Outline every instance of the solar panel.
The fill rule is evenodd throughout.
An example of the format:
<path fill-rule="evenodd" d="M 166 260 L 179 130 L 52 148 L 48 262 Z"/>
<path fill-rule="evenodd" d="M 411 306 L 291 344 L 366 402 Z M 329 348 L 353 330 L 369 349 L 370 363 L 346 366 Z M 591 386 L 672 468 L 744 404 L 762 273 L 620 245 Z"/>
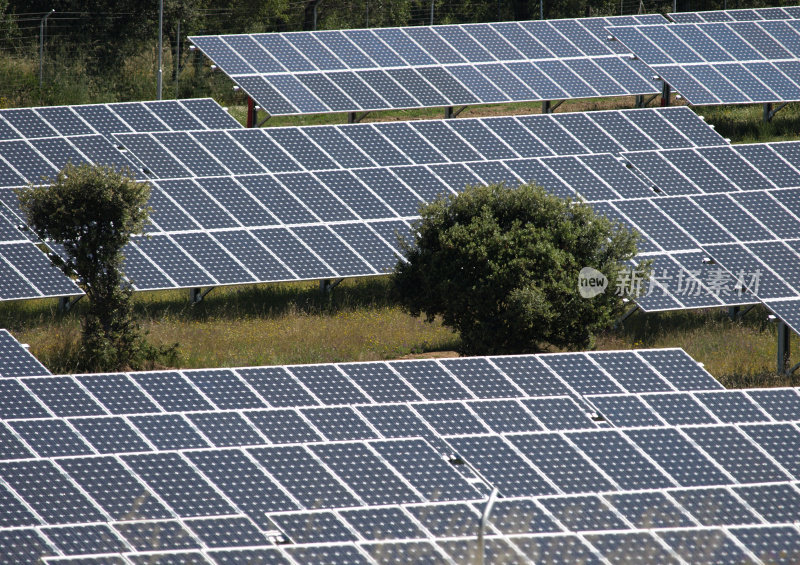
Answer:
<path fill-rule="evenodd" d="M 363 111 L 471 104 L 656 93 L 655 86 L 632 65 L 624 50 L 606 45 L 603 28 L 616 24 L 667 22 L 659 16 L 639 16 L 631 18 L 602 18 L 421 27 L 250 35 L 194 36 L 189 39 L 271 115 Z"/>
<path fill-rule="evenodd" d="M 538 559 L 557 551 L 562 556 L 629 554 L 661 563 L 666 552 L 676 551 L 694 563 L 701 554 L 703 540 L 724 525 L 728 536 L 716 550 L 726 557 L 740 547 L 758 548 L 759 554 L 792 544 L 792 536 L 763 537 L 790 522 L 800 506 L 800 495 L 792 483 L 798 479 L 797 393 L 791 389 L 722 392 L 707 373 L 678 349 L 437 360 L 64 377 L 9 377 L 0 382 L 25 386 L 4 388 L 0 427 L 0 535 L 14 540 L 14 555 L 32 562 L 51 549 L 86 556 L 122 555 L 134 562 L 158 554 L 182 563 L 200 551 L 223 563 L 245 558 L 339 559 L 345 556 L 381 560 L 420 555 L 428 562 L 470 554 L 487 487 L 497 485 L 506 496 L 495 504 L 487 531 L 487 553 Z M 621 387 L 616 394 L 584 397 L 573 391 L 574 373 L 599 366 Z M 493 374 L 519 387 L 526 396 L 484 400 L 473 398 L 474 380 Z M 426 377 L 435 386 L 445 378 L 465 392 L 465 401 L 422 400 Z M 407 402 L 399 403 L 370 379 L 394 375 Z M 587 414 L 589 401 L 606 417 L 602 430 Z M 23 532 L 43 536 L 43 546 L 21 541 Z M 639 418 L 649 410 L 663 420 L 645 425 Z M 326 377 L 345 392 L 333 394 L 323 382 Z M 644 380 L 617 380 L 625 371 Z M 674 401 L 691 398 L 694 411 Z M 586 424 L 567 426 L 550 422 L 575 422 L 582 417 Z M 342 404 L 321 408 L 317 398 Z M 134 392 L 129 402 L 119 398 L 125 391 Z M 562 533 L 569 530 L 583 533 L 574 539 Z M 753 411 L 763 414 L 754 424 Z"/>
<path fill-rule="evenodd" d="M 695 105 L 786 102 L 798 99 L 799 92 L 795 72 L 790 71 L 797 66 L 800 41 L 800 30 L 787 12 L 779 9 L 769 13 L 773 16 L 782 16 L 781 20 L 759 16 L 754 10 L 746 21 L 728 17 L 745 11 L 709 12 L 715 20 L 695 14 L 689 15 L 676 14 L 673 18 L 676 24 L 632 26 L 609 28 L 609 33 L 629 49 L 658 76 Z"/>

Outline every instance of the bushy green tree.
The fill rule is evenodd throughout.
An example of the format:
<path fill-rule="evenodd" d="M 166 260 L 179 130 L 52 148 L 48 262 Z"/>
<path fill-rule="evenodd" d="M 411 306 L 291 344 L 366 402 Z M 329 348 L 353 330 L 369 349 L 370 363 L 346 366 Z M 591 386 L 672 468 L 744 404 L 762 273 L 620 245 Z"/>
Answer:
<path fill-rule="evenodd" d="M 65 274 L 76 278 L 88 301 L 82 322 L 82 344 L 78 369 L 88 371 L 104 371 L 138 368 L 144 358 L 152 354 L 132 314 L 131 287 L 125 282 L 122 270 L 123 248 L 134 234 L 141 233 L 148 216 L 149 184 L 137 182 L 125 173 L 109 168 L 87 165 L 75 166 L 69 163 L 49 185 L 30 186 L 17 192 L 29 225 L 40 239 L 61 245 L 65 257 L 53 256 L 53 261 Z"/>
<path fill-rule="evenodd" d="M 615 295 L 615 285 L 624 262 L 635 255 L 637 236 L 625 227 L 595 213 L 588 205 L 556 197 L 533 185 L 524 185 L 514 189 L 501 185 L 469 187 L 459 195 L 440 199 L 422 208 L 414 243 L 406 243 L 407 263 L 399 263 L 393 275 L 392 289 L 400 302 L 412 315 L 425 315 L 429 321 L 440 315 L 445 325 L 460 332 L 462 354 L 494 354 L 538 351 L 548 344 L 563 348 L 586 348 L 592 346 L 596 332 L 608 326 L 622 310 L 621 298 Z M 583 267 L 593 267 L 608 278 L 610 288 L 594 298 L 583 298 L 578 291 L 578 274 Z"/>

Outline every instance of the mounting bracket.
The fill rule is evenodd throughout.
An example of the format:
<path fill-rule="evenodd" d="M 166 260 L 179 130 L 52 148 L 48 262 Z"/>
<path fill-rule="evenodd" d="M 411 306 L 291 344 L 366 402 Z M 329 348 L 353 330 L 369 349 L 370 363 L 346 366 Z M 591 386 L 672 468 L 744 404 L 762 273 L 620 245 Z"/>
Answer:
<path fill-rule="evenodd" d="M 358 123 L 368 115 L 371 111 L 366 111 L 359 116 L 357 112 L 348 112 L 348 121 L 347 123 L 351 124 Z"/>
<path fill-rule="evenodd" d="M 79 295 L 71 298 L 67 296 L 59 297 L 58 305 L 58 309 L 60 313 L 65 313 L 69 312 L 74 305 L 86 295 Z"/>
<path fill-rule="evenodd" d="M 773 107 L 773 103 L 767 103 L 763 104 L 763 122 L 767 123 L 770 122 L 775 115 L 789 103 L 785 102 Z"/>
<path fill-rule="evenodd" d="M 212 291 L 215 287 L 212 286 L 203 291 L 203 289 L 199 287 L 189 289 L 190 301 L 192 304 L 196 304 L 202 301 L 206 295 Z"/>
<path fill-rule="evenodd" d="M 345 279 L 343 278 L 333 281 L 329 279 L 320 279 L 320 292 L 325 293 L 329 293 Z"/>

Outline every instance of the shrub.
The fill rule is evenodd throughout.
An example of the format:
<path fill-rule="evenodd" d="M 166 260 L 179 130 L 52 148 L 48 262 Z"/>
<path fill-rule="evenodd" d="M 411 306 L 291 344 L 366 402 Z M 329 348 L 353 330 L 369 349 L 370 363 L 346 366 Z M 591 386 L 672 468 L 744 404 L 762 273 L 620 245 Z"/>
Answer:
<path fill-rule="evenodd" d="M 637 236 L 622 225 L 595 214 L 588 205 L 558 198 L 531 184 L 510 189 L 501 184 L 468 188 L 458 195 L 440 199 L 422 208 L 414 244 L 404 243 L 408 263 L 399 263 L 393 275 L 393 292 L 404 308 L 416 317 L 424 313 L 429 322 L 441 315 L 444 324 L 460 332 L 462 354 L 518 353 L 541 350 L 548 344 L 561 348 L 587 348 L 593 345 L 595 333 L 609 325 L 621 311 L 622 299 L 614 293 L 614 285 L 623 267 L 622 263 L 635 255 Z M 610 283 L 605 292 L 591 299 L 583 298 L 578 291 L 578 274 L 583 267 L 592 267 L 605 275 Z"/>

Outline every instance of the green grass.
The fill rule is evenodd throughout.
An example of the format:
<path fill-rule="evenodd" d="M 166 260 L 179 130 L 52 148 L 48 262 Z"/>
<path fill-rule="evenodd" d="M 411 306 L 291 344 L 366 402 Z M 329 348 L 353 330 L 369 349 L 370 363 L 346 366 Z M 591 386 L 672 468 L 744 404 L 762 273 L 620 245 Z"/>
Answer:
<path fill-rule="evenodd" d="M 415 356 L 452 356 L 459 345 L 459 336 L 437 322 L 429 323 L 406 314 L 388 298 L 386 277 L 345 280 L 329 294 L 321 293 L 316 283 L 293 283 L 215 288 L 200 304 L 190 305 L 187 291 L 147 292 L 134 295 L 137 314 L 152 343 L 164 345 L 179 343 L 176 367 L 189 368 L 379 360 Z M 791 380 L 774 375 L 776 331 L 763 308 L 755 308 L 740 321 L 731 321 L 722 309 L 634 315 L 620 328 L 598 337 L 598 350 L 664 347 L 682 347 L 727 386 L 788 386 Z M 21 342 L 31 344 L 31 351 L 53 372 L 71 372 L 70 355 L 79 339 L 81 302 L 68 314 L 60 314 L 53 299 L 0 304 L 0 327 L 7 327 Z M 793 335 L 792 351 L 800 351 L 800 339 Z"/>

